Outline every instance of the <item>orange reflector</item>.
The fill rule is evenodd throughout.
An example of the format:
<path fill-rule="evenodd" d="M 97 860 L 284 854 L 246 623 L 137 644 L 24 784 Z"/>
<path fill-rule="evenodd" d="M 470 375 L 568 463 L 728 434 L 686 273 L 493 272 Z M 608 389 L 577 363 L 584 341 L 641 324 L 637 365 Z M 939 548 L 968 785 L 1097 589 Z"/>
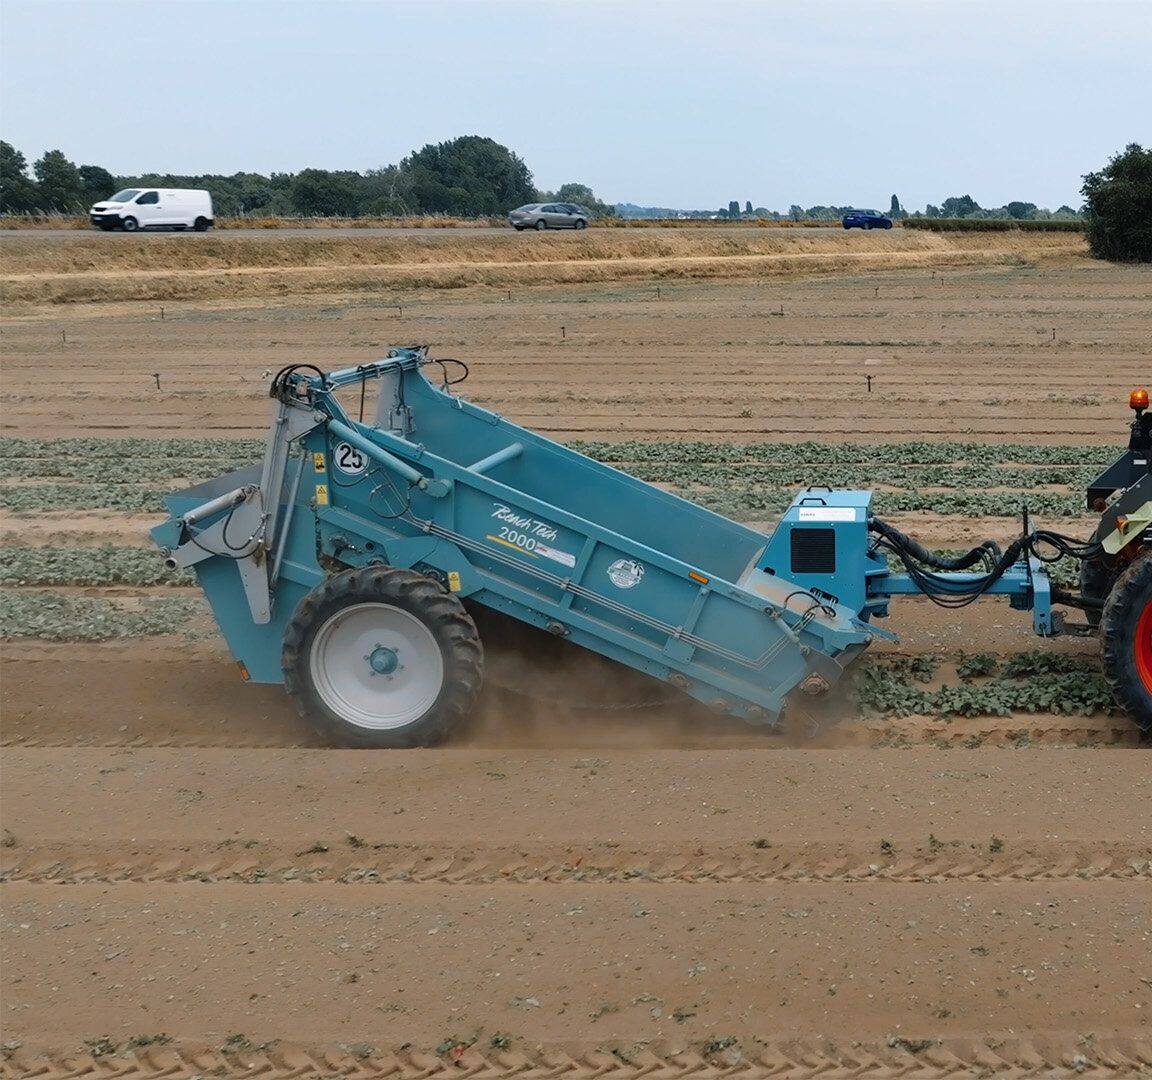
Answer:
<path fill-rule="evenodd" d="M 1128 526 L 1128 517 L 1121 515 L 1116 518 L 1117 529 L 1122 531 Z"/>
<path fill-rule="evenodd" d="M 244 682 L 250 681 L 250 674 L 245 664 L 241 661 L 236 661 L 239 671 Z"/>
<path fill-rule="evenodd" d="M 1145 388 L 1140 388 L 1132 391 L 1130 395 L 1130 408 L 1143 410 L 1149 408 L 1149 391 Z"/>
<path fill-rule="evenodd" d="M 693 580 L 703 584 L 708 584 L 710 579 L 707 577 L 697 572 L 691 571 L 688 576 Z"/>

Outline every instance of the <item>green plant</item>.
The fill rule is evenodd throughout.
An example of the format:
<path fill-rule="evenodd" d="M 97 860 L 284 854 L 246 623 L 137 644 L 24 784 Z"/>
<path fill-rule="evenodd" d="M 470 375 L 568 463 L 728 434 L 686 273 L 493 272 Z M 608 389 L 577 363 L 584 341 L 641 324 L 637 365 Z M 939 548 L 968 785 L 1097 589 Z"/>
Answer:
<path fill-rule="evenodd" d="M 957 666 L 957 672 L 962 679 L 968 679 L 992 675 L 997 671 L 998 662 L 995 656 L 989 653 L 977 653 L 968 655 L 962 654 Z"/>
<path fill-rule="evenodd" d="M 7 546 L 0 548 L 0 585 L 40 586 L 57 585 L 101 586 L 112 585 L 152 586 L 164 584 L 186 586 L 194 584 L 195 578 L 189 571 L 168 571 L 158 550 L 154 548 L 108 545 L 95 546 Z"/>
<path fill-rule="evenodd" d="M 32 638 L 54 641 L 95 641 L 172 634 L 184 631 L 191 620 L 207 610 L 201 600 L 146 597 L 133 609 L 127 609 L 108 599 L 61 594 L 45 590 L 29 590 L 4 591 L 0 599 L 0 638 Z"/>

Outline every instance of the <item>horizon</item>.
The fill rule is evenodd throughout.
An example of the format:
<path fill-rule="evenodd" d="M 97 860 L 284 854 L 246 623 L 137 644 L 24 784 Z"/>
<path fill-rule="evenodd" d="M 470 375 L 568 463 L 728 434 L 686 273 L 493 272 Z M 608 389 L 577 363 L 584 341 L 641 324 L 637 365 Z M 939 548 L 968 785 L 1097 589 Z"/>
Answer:
<path fill-rule="evenodd" d="M 929 6 L 909 0 L 821 0 L 797 12 L 787 6 L 724 0 L 717 4 L 639 0 L 624 7 L 596 0 L 574 7 L 558 2 L 431 0 L 342 0 L 323 6 L 302 2 L 190 0 L 7 0 L 0 11 L 0 135 L 33 161 L 50 148 L 123 176 L 298 172 L 304 168 L 363 171 L 395 164 L 415 149 L 466 134 L 490 136 L 523 158 L 540 190 L 553 191 L 566 181 L 587 184 L 603 202 L 693 211 L 725 206 L 732 200 L 785 213 L 791 204 L 887 208 L 892 193 L 911 211 L 966 193 L 988 209 L 1021 199 L 1045 208 L 1079 207 L 1081 178 L 1132 142 L 1150 142 L 1152 5 L 1126 0 L 1094 4 L 1024 0 L 1005 8 L 988 0 Z M 93 24 L 131 28 L 112 65 L 107 49 L 90 47 Z M 43 80 L 67 56 L 71 79 Z M 388 63 L 395 54 L 426 61 L 418 68 Z"/>

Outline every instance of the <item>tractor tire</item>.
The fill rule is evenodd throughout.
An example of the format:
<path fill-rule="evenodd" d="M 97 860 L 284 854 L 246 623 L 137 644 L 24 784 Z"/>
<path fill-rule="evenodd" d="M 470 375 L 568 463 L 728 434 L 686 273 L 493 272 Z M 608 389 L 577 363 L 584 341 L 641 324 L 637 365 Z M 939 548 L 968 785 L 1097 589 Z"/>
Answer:
<path fill-rule="evenodd" d="M 1103 611 L 1100 630 L 1105 674 L 1113 690 L 1118 704 L 1127 711 L 1139 729 L 1146 735 L 1152 734 L 1152 556 L 1145 554 L 1132 563 L 1114 585 Z"/>
<path fill-rule="evenodd" d="M 430 578 L 413 571 L 380 565 L 341 571 L 304 596 L 286 628 L 282 657 L 285 687 L 303 717 L 330 742 L 357 748 L 411 748 L 438 744 L 471 713 L 483 681 L 484 656 L 478 630 L 459 600 Z"/>

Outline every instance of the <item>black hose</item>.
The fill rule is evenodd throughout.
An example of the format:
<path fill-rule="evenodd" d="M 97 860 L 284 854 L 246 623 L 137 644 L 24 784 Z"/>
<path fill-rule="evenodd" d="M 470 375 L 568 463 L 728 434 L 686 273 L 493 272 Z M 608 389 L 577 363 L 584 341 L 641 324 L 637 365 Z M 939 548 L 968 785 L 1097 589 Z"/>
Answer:
<path fill-rule="evenodd" d="M 983 561 L 995 562 L 1001 557 L 1002 552 L 999 546 L 993 541 L 988 540 L 967 552 L 954 557 L 946 557 L 925 548 L 913 539 L 882 520 L 874 518 L 869 521 L 870 531 L 880 535 L 919 563 L 941 570 L 952 571 L 960 571 L 968 569 Z"/>
<path fill-rule="evenodd" d="M 1098 542 L 1084 542 L 1047 530 L 1027 531 L 1002 552 L 995 543 L 988 541 L 957 557 L 950 559 L 929 551 L 888 523 L 872 517 L 869 521 L 869 531 L 879 536 L 876 547 L 892 552 L 902 564 L 921 592 L 940 607 L 953 608 L 966 607 L 989 591 L 1016 562 L 1029 555 L 1049 564 L 1064 558 L 1087 560 L 1097 558 L 1103 549 Z M 926 569 L 928 565 L 938 570 L 965 570 L 987 558 L 989 571 L 966 582 L 958 582 Z M 1087 607 L 1089 603 L 1068 598 L 1070 594 L 1054 593 L 1054 597 L 1070 606 Z"/>
<path fill-rule="evenodd" d="M 299 370 L 312 370 L 321 379 L 322 383 L 326 382 L 327 374 L 311 363 L 297 363 L 284 366 L 274 375 L 270 385 L 269 396 L 284 401 L 286 400 L 287 388 L 289 377 Z"/>
<path fill-rule="evenodd" d="M 463 361 L 453 358 L 429 358 L 423 361 L 424 366 L 435 364 L 440 365 L 443 389 L 461 383 L 467 379 L 470 373 L 468 365 Z M 448 363 L 456 365 L 461 369 L 461 374 L 455 379 L 449 378 L 447 367 Z"/>

